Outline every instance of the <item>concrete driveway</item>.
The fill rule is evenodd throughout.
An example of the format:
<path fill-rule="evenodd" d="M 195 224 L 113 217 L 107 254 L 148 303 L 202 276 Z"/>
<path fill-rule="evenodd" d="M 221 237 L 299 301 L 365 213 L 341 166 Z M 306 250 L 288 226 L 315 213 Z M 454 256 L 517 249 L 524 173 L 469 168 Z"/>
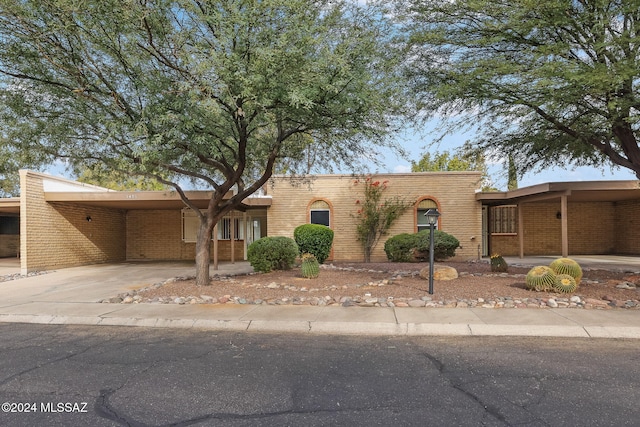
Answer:
<path fill-rule="evenodd" d="M 113 264 L 99 264 L 61 269 L 41 275 L 0 282 L 0 307 L 31 302 L 96 302 L 133 289 L 137 289 L 175 277 L 195 276 L 194 262 L 124 262 Z M 211 270 L 211 275 L 254 271 L 247 262 L 239 262 L 234 264 L 221 263 L 218 271 Z M 19 264 L 12 263 L 5 260 L 0 265 L 0 275 L 19 273 Z"/>

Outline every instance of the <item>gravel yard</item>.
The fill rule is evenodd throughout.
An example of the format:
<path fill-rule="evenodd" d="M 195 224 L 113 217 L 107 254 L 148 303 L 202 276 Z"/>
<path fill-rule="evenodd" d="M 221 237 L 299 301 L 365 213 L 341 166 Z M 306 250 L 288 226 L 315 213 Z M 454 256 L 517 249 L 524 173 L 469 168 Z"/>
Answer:
<path fill-rule="evenodd" d="M 210 286 L 199 287 L 194 284 L 193 278 L 177 278 L 116 297 L 104 302 L 121 303 L 157 303 L 262 304 L 334 305 L 444 307 L 530 308 L 563 307 L 609 309 L 614 308 L 640 309 L 640 275 L 636 273 L 593 269 L 585 269 L 582 281 L 576 292 L 569 294 L 530 291 L 525 289 L 525 275 L 530 267 L 510 266 L 508 273 L 492 273 L 487 262 L 445 262 L 436 264 L 454 267 L 460 276 L 453 280 L 434 282 L 434 295 L 428 295 L 428 281 L 419 276 L 420 269 L 428 267 L 427 263 L 388 263 L 336 263 L 322 266 L 319 277 L 314 279 L 302 278 L 299 267 L 286 271 L 222 277 L 213 277 Z"/>

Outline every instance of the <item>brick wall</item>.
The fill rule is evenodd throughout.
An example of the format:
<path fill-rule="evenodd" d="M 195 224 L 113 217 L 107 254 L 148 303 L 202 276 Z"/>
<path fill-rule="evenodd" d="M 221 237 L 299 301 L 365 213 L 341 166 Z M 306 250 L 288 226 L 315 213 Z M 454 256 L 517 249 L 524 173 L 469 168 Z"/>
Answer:
<path fill-rule="evenodd" d="M 125 211 L 70 204 L 47 203 L 44 198 L 42 175 L 26 171 L 21 171 L 21 220 L 20 224 L 21 242 L 21 268 L 23 272 L 67 267 L 95 263 L 124 261 L 125 257 Z M 88 215 L 93 220 L 87 221 Z"/>
<path fill-rule="evenodd" d="M 615 204 L 610 202 L 583 202 L 573 203 L 569 202 L 567 206 L 568 216 L 569 254 L 577 255 L 584 254 L 612 254 L 617 252 L 615 214 Z M 561 220 L 556 217 L 560 210 L 560 201 L 555 202 L 523 203 L 524 249 L 524 255 L 557 255 L 562 253 L 561 226 Z M 519 255 L 518 235 L 492 235 L 490 252 L 511 256 Z"/>
<path fill-rule="evenodd" d="M 127 212 L 126 243 L 126 249 L 127 259 L 132 260 L 150 259 L 157 260 L 195 260 L 195 242 L 182 242 L 182 219 L 180 210 L 131 210 Z M 231 242 L 227 240 L 219 240 L 218 247 L 219 261 L 231 261 Z M 235 240 L 234 245 L 235 260 L 244 260 L 244 240 Z M 213 242 L 211 242 L 211 257 L 213 260 Z"/>
<path fill-rule="evenodd" d="M 617 231 L 615 242 L 616 253 L 628 255 L 640 255 L 640 201 L 635 200 L 623 201 L 615 203 L 615 227 Z"/>
<path fill-rule="evenodd" d="M 363 261 L 363 251 L 355 235 L 356 220 L 353 216 L 357 210 L 356 200 L 363 198 L 362 185 L 354 185 L 354 177 L 349 175 L 324 175 L 312 177 L 308 182 L 299 182 L 294 186 L 289 177 L 274 177 L 267 187 L 267 193 L 273 196 L 272 206 L 268 210 L 267 228 L 269 236 L 282 236 L 293 237 L 293 231 L 298 225 L 309 223 L 308 205 L 314 200 L 321 199 L 325 200 L 332 206 L 331 219 L 331 227 L 334 231 L 333 258 L 338 261 Z M 373 175 L 374 179 L 382 181 L 388 180 L 388 187 L 383 194 L 383 198 L 400 196 L 413 201 L 428 197 L 436 200 L 439 204 L 440 218 L 439 229 L 451 234 L 458 238 L 462 247 L 456 251 L 456 258 L 462 260 L 478 258 L 481 241 L 481 204 L 475 200 L 475 191 L 479 186 L 480 174 L 475 172 L 429 172 L 423 173 Z M 416 209 L 410 208 L 397 220 L 389 231 L 388 237 L 401 233 L 412 233 L 416 231 Z M 374 249 L 372 261 L 383 261 L 387 258 L 383 250 L 385 237 Z"/>

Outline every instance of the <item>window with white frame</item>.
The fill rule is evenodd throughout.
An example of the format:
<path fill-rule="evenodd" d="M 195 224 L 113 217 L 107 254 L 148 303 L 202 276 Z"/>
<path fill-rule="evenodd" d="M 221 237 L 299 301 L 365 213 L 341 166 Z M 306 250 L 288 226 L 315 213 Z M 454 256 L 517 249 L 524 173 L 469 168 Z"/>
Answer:
<path fill-rule="evenodd" d="M 185 242 L 195 242 L 199 225 L 199 219 L 193 210 L 186 208 L 182 210 L 182 240 Z M 218 240 L 231 240 L 232 231 L 231 222 L 231 216 L 227 216 L 218 221 Z M 235 240 L 244 240 L 244 230 L 245 226 L 242 217 L 235 217 L 234 220 L 233 234 Z"/>
<path fill-rule="evenodd" d="M 330 206 L 326 201 L 322 200 L 317 200 L 311 204 L 310 208 L 310 223 L 324 225 L 330 228 Z"/>
<path fill-rule="evenodd" d="M 223 217 L 218 223 L 218 240 L 231 240 L 232 232 L 234 236 L 234 240 L 243 240 L 244 236 L 244 228 L 242 218 L 237 217 L 233 219 L 233 229 L 232 226 L 232 217 Z"/>
<path fill-rule="evenodd" d="M 416 208 L 416 227 L 418 232 L 424 230 L 429 230 L 429 224 L 428 219 L 425 214 L 430 209 L 438 207 L 437 202 L 432 199 L 428 198 L 420 201 Z M 435 229 L 439 228 L 436 221 Z"/>
<path fill-rule="evenodd" d="M 517 205 L 506 205 L 502 206 L 495 206 L 491 207 L 490 216 L 490 232 L 493 234 L 517 234 Z"/>

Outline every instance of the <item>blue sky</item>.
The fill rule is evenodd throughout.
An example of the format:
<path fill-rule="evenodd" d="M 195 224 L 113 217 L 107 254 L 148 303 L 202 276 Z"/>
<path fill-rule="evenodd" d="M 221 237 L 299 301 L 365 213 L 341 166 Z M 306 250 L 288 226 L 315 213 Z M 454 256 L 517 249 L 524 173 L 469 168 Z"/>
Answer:
<path fill-rule="evenodd" d="M 410 172 L 411 160 L 418 161 L 426 151 L 433 153 L 447 151 L 453 153 L 465 143 L 469 137 L 463 133 L 456 134 L 454 133 L 446 137 L 437 145 L 431 145 L 436 136 L 425 132 L 417 132 L 409 130 L 404 135 L 400 135 L 397 140 L 409 154 L 409 159 L 402 159 L 387 149 L 383 153 L 385 161 L 384 167 L 378 167 L 376 171 L 385 173 Z M 608 165 L 601 168 L 586 167 L 568 168 L 556 167 L 526 174 L 518 180 L 519 187 L 524 187 L 549 182 L 582 181 L 607 180 L 638 180 L 631 170 L 624 168 L 617 168 L 613 169 Z M 489 164 L 489 174 L 493 181 L 493 185 L 500 190 L 506 190 L 506 177 L 503 164 Z M 426 125 L 424 129 L 430 129 L 430 125 Z"/>

